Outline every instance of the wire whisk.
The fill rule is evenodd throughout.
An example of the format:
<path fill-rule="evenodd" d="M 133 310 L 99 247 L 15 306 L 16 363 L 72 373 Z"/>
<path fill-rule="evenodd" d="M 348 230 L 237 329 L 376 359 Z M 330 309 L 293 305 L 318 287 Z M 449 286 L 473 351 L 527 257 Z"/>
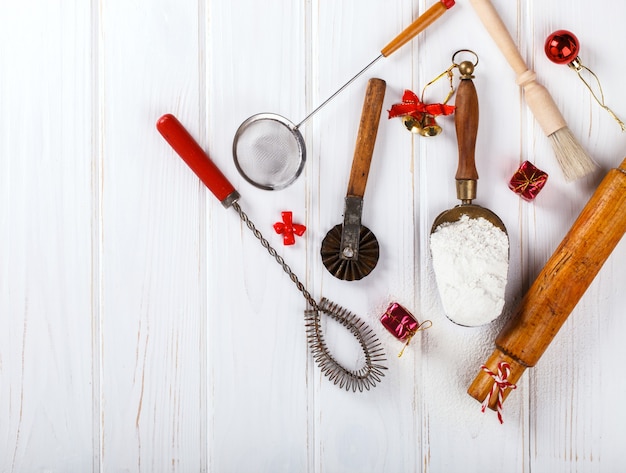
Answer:
<path fill-rule="evenodd" d="M 386 360 L 383 347 L 372 329 L 355 315 L 324 298 L 318 304 L 289 266 L 257 228 L 240 206 L 238 202 L 240 195 L 178 120 L 170 113 L 160 118 L 157 123 L 157 129 L 171 146 L 226 208 L 234 208 L 242 221 L 281 267 L 304 297 L 310 308 L 304 311 L 307 341 L 314 360 L 326 377 L 336 385 L 348 391 L 364 391 L 374 387 L 380 382 L 386 368 L 382 363 Z M 364 363 L 361 368 L 354 370 L 346 368 L 333 356 L 324 339 L 321 321 L 322 313 L 332 318 L 344 327 L 356 338 L 363 353 Z"/>

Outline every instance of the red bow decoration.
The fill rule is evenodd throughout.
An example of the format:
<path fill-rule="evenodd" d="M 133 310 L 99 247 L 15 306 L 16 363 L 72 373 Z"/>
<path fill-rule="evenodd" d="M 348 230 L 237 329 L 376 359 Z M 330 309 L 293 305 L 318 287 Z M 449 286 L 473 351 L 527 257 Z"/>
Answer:
<path fill-rule="evenodd" d="M 408 115 L 418 119 L 422 118 L 425 113 L 433 116 L 444 115 L 451 115 L 454 111 L 456 107 L 439 103 L 427 104 L 422 102 L 416 94 L 409 90 L 405 90 L 401 103 L 392 105 L 391 109 L 388 111 L 390 119 L 395 117 Z"/>
<path fill-rule="evenodd" d="M 306 226 L 299 224 L 293 224 L 292 211 L 285 211 L 281 212 L 282 222 L 276 222 L 273 226 L 277 234 L 283 234 L 283 245 L 291 245 L 295 244 L 295 236 L 302 236 L 306 230 Z"/>

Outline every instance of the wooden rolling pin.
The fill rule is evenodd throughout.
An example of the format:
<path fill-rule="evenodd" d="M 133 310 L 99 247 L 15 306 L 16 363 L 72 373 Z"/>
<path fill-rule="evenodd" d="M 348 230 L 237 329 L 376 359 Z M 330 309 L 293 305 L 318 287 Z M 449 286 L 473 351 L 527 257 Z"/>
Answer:
<path fill-rule="evenodd" d="M 626 231 L 626 158 L 619 167 L 608 172 L 559 246 L 548 261 L 520 303 L 516 311 L 495 339 L 496 348 L 485 364 L 490 371 L 496 374 L 501 361 L 510 364 L 509 383 L 515 384 L 526 369 L 536 364 Z M 468 388 L 468 393 L 480 402 L 484 402 L 494 386 L 494 377 L 482 369 Z M 492 396 L 488 406 L 495 410 L 498 396 Z M 503 393 L 502 402 L 512 389 L 506 389 Z"/>

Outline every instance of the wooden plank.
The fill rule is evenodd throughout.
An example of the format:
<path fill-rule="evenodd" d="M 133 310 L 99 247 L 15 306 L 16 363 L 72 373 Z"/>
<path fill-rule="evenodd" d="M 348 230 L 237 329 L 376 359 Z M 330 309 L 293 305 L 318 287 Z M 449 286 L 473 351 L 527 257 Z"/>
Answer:
<path fill-rule="evenodd" d="M 605 266 L 572 313 L 552 345 L 541 359 L 531 376 L 531 399 L 533 436 L 531 440 L 531 468 L 541 467 L 556 472 L 573 470 L 598 471 L 618 468 L 621 445 L 611 439 L 623 438 L 623 427 L 615 424 L 626 415 L 624 406 L 614 400 L 624 388 L 618 383 L 613 389 L 606 386 L 606 380 L 611 379 L 624 355 L 624 348 L 616 343 L 609 331 L 619 327 L 621 317 L 616 309 L 616 288 L 625 275 L 619 262 L 625 257 L 623 244 L 616 248 Z M 559 175 L 553 173 L 551 186 L 536 213 L 536 240 L 529 246 L 530 256 L 539 262 L 544 261 L 560 241 L 608 169 L 620 163 L 623 158 L 626 141 L 617 124 L 591 97 L 589 91 L 570 68 L 548 62 L 542 50 L 538 49 L 534 54 L 537 70 L 559 105 L 572 131 L 599 165 L 599 172 L 573 185 L 561 183 Z M 571 30 L 580 40 L 579 55 L 583 63 L 595 72 L 601 80 L 607 104 L 620 111 L 619 85 L 615 78 L 623 72 L 623 64 L 614 62 L 607 47 L 608 16 L 616 18 L 625 14 L 624 6 L 601 2 L 592 9 L 573 8 L 565 18 L 556 6 L 537 2 L 533 6 L 528 40 L 541 44 L 549 34 L 558 29 Z M 600 33 L 596 27 L 600 24 L 605 24 Z"/>
<path fill-rule="evenodd" d="M 0 427 L 0 471 L 93 471 L 98 465 L 98 427 L 92 416 L 92 388 L 92 370 L 97 368 L 97 346 L 92 345 L 92 330 L 97 330 L 97 319 L 92 316 L 92 305 L 97 294 L 94 285 L 96 270 L 92 254 L 97 224 L 92 217 L 95 194 L 92 179 L 93 154 L 92 109 L 91 15 L 89 2 L 26 2 L 1 4 L 0 51 L 0 102 L 3 116 L 0 128 L 0 278 L 0 396 L 2 408 Z"/>
<path fill-rule="evenodd" d="M 402 358 L 396 357 L 403 345 L 384 329 L 379 320 L 390 302 L 399 302 L 420 319 L 426 316 L 420 309 L 416 272 L 419 265 L 415 235 L 419 189 L 414 186 L 414 144 L 410 134 L 404 129 L 398 119 L 389 120 L 386 111 L 401 99 L 403 89 L 415 86 L 412 67 L 418 43 L 411 43 L 387 58 L 382 59 L 337 98 L 330 109 L 316 121 L 313 138 L 316 161 L 312 202 L 320 237 L 343 219 L 343 207 L 367 78 L 378 77 L 387 81 L 386 96 L 364 201 L 363 222 L 377 237 L 380 247 L 380 259 L 374 271 L 361 281 L 349 282 L 335 280 L 315 258 L 311 266 L 317 285 L 326 296 L 362 317 L 378 335 L 387 354 L 387 372 L 381 383 L 372 391 L 360 394 L 342 392 L 322 379 L 317 380 L 314 394 L 316 401 L 316 471 L 420 471 L 424 432 L 415 415 L 422 410 L 422 384 L 419 369 L 423 341 L 417 336 Z M 368 1 L 356 4 L 319 2 L 317 32 L 319 95 L 324 98 L 377 56 L 380 50 L 421 12 L 402 2 L 388 2 L 383 5 Z M 357 366 L 355 344 L 336 330 L 328 343 L 351 366 Z"/>
<path fill-rule="evenodd" d="M 504 413 L 505 423 L 500 426 L 494 412 L 481 413 L 480 405 L 466 394 L 467 387 L 480 366 L 504 317 L 519 285 L 523 242 L 521 233 L 524 229 L 516 196 L 507 189 L 506 182 L 521 160 L 526 159 L 520 141 L 523 119 L 518 88 L 505 60 L 469 4 L 458 3 L 446 24 L 446 30 L 434 30 L 422 50 L 439 56 L 439 71 L 446 68 L 456 50 L 469 48 L 478 55 L 474 81 L 479 101 L 479 124 L 476 148 L 476 164 L 479 176 L 476 203 L 493 211 L 502 219 L 508 231 L 510 243 L 509 278 L 506 293 L 507 303 L 500 318 L 487 326 L 471 328 L 457 326 L 448 320 L 443 311 L 434 277 L 428 243 L 430 226 L 439 213 L 458 204 L 455 187 L 458 152 L 453 118 L 440 120 L 446 127 L 443 134 L 435 140 L 422 140 L 419 150 L 420 180 L 422 184 L 420 209 L 423 221 L 421 228 L 421 288 L 423 312 L 428 313 L 434 325 L 429 332 L 423 360 L 424 405 L 422 423 L 428 434 L 424 457 L 425 471 L 460 470 L 470 465 L 477 470 L 523 471 L 525 460 L 525 434 L 524 387 L 520 387 Z M 517 12 L 508 8 L 505 18 L 516 26 Z M 470 54 L 460 54 L 461 60 L 474 60 Z M 459 80 L 459 72 L 455 71 L 455 86 Z"/>
<path fill-rule="evenodd" d="M 207 218 L 203 192 L 197 180 L 156 131 L 155 122 L 163 113 L 174 113 L 197 134 L 203 94 L 200 90 L 200 38 L 197 2 L 173 5 L 167 2 L 111 2 L 100 5 L 100 64 L 102 160 L 102 269 L 102 330 L 102 471 L 122 470 L 127 471 L 201 471 L 207 468 L 205 452 L 207 439 L 206 372 L 206 294 L 207 280 L 205 244 L 202 237 Z"/>
<path fill-rule="evenodd" d="M 309 442 L 310 420 L 313 408 L 308 398 L 312 367 L 306 345 L 304 321 L 305 300 L 288 277 L 232 209 L 225 210 L 211 195 L 208 202 L 209 216 L 206 238 L 208 261 L 208 339 L 209 465 L 211 471 L 307 471 L 310 460 Z M 304 175 L 288 188 L 273 192 L 257 189 L 240 177 L 232 163 L 232 139 L 240 123 L 254 114 L 265 112 L 278 113 L 297 123 L 304 117 L 306 108 L 307 8 L 306 3 L 283 0 L 266 3 L 239 0 L 228 2 L 209 2 L 207 6 L 206 129 L 209 150 L 215 162 L 241 193 L 240 206 L 305 285 L 310 284 L 306 270 L 308 249 L 314 232 L 306 210 L 305 189 L 308 184 Z M 281 219 L 281 211 L 292 211 L 294 222 L 307 225 L 310 229 L 292 246 L 283 246 L 282 237 L 274 232 L 272 225 Z"/>

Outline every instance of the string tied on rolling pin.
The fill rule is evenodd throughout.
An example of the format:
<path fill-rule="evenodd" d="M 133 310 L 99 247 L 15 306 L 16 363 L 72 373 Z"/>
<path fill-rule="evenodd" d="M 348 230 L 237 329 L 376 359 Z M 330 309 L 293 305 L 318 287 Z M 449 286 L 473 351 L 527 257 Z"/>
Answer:
<path fill-rule="evenodd" d="M 494 381 L 492 388 L 482 404 L 481 410 L 484 414 L 486 408 L 488 407 L 491 402 L 493 397 L 497 395 L 497 414 L 499 422 L 503 425 L 502 408 L 503 400 L 506 389 L 517 389 L 516 385 L 509 382 L 508 378 L 510 374 L 510 365 L 505 362 L 499 362 L 497 369 L 497 373 L 492 372 L 486 365 L 482 365 L 481 369 L 491 376 Z"/>

